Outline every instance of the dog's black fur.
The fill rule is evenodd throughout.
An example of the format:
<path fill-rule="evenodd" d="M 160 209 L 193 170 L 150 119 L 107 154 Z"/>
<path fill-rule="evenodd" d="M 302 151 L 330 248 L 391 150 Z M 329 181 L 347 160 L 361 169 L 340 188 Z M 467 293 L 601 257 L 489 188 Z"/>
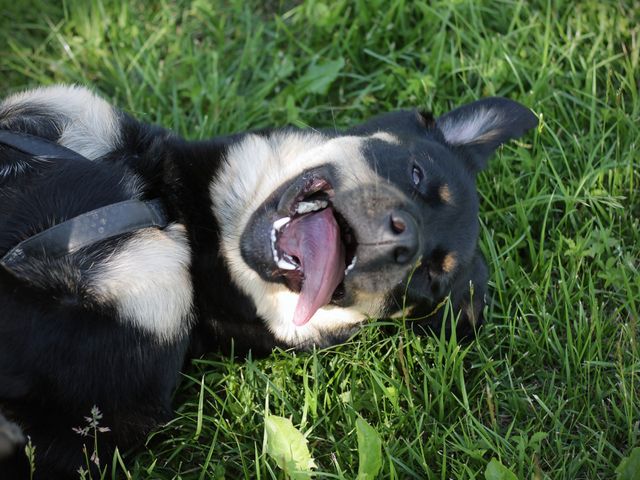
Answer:
<path fill-rule="evenodd" d="M 0 410 L 0 471 L 17 479 L 27 476 L 19 426 L 36 447 L 36 478 L 69 478 L 83 464 L 82 445 L 93 443 L 71 429 L 83 426 L 93 406 L 98 406 L 110 431 L 99 434 L 100 457 L 108 459 L 115 445 L 124 448 L 137 444 L 153 427 L 171 417 L 170 399 L 187 353 L 227 348 L 233 339 L 236 353 L 266 354 L 276 345 L 303 348 L 337 343 L 350 336 L 368 316 L 431 316 L 414 324 L 437 328 L 441 313 L 432 311 L 449 294 L 460 317 L 459 328 L 473 329 L 481 320 L 488 271 L 476 245 L 479 227 L 475 176 L 498 146 L 537 125 L 535 115 L 517 103 L 501 98 L 484 99 L 437 118 L 411 110 L 386 114 L 344 132 L 318 133 L 290 129 L 231 135 L 201 142 L 188 142 L 159 128 L 141 124 L 81 88 L 56 87 L 28 92 L 0 103 L 0 129 L 28 133 L 64 145 L 88 158 L 87 163 L 63 158 L 52 162 L 0 144 L 0 257 L 26 238 L 90 210 L 128 199 L 161 198 L 171 223 L 165 230 L 146 228 L 101 241 L 59 258 L 33 257 L 12 271 L 0 268 Z M 332 210 L 319 224 L 337 224 L 340 234 L 329 243 L 343 249 L 345 267 L 358 257 L 346 277 L 333 267 L 339 286 L 310 321 L 296 327 L 291 322 L 303 279 L 313 276 L 302 257 L 290 261 L 304 264 L 294 271 L 277 263 L 287 252 L 273 222 L 298 216 L 301 199 Z M 305 236 L 307 227 L 287 227 Z M 306 261 L 325 254 L 313 249 Z"/>

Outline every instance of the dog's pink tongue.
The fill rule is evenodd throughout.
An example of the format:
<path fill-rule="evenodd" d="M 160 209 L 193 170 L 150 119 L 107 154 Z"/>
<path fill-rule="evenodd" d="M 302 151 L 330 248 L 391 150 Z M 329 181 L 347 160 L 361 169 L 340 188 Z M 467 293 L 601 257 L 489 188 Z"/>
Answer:
<path fill-rule="evenodd" d="M 319 308 L 329 303 L 333 293 L 344 277 L 345 259 L 345 248 L 340 239 L 340 231 L 332 211 L 328 208 L 321 211 L 304 215 L 293 219 L 285 229 L 280 237 L 278 244 L 282 251 L 299 259 L 303 275 L 302 287 L 294 315 L 293 321 L 295 325 L 301 326 L 307 323 Z"/>

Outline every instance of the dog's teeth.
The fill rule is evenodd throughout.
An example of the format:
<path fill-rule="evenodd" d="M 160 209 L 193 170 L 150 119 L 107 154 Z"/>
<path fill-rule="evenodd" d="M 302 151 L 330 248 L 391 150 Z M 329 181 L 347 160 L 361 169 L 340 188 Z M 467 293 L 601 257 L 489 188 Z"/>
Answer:
<path fill-rule="evenodd" d="M 284 259 L 290 263 L 298 267 L 299 265 L 298 261 L 291 256 L 285 253 L 284 252 L 283 257 Z"/>
<path fill-rule="evenodd" d="M 294 270 L 298 267 L 297 266 L 291 263 L 290 263 L 284 259 L 280 259 L 277 263 L 277 265 L 280 269 L 287 270 Z"/>
<path fill-rule="evenodd" d="M 345 270 L 345 276 L 355 267 L 357 259 L 357 256 L 354 256 L 350 264 L 349 264 Z"/>
<path fill-rule="evenodd" d="M 270 231 L 271 248 L 274 261 L 275 262 L 277 263 L 279 259 L 278 256 L 276 246 L 276 229 L 272 227 L 271 233 Z"/>
<path fill-rule="evenodd" d="M 276 245 L 277 241 L 277 235 L 284 225 L 285 225 L 292 219 L 289 217 L 284 217 L 275 221 L 272 226 L 271 233 L 270 231 L 271 248 L 274 262 L 281 268 L 290 270 L 297 268 L 295 265 L 291 266 L 291 262 L 288 263 L 284 261 L 279 257 Z"/>
<path fill-rule="evenodd" d="M 276 262 L 279 268 L 286 270 L 294 270 L 299 268 L 299 265 L 294 258 L 289 255 L 285 253 L 284 253 L 281 259 L 280 259 Z"/>
<path fill-rule="evenodd" d="M 309 202 L 303 201 L 299 203 L 296 208 L 296 213 L 303 214 L 315 211 L 320 210 L 328 206 L 328 202 L 324 200 L 314 200 L 316 201 Z"/>
<path fill-rule="evenodd" d="M 297 205 L 296 209 L 296 213 L 300 214 L 304 214 L 315 210 L 315 206 L 314 203 L 310 202 L 301 202 Z"/>
<path fill-rule="evenodd" d="M 275 231 L 280 231 L 282 227 L 288 223 L 291 219 L 290 217 L 284 217 L 277 220 L 273 223 L 273 229 L 274 229 L 273 233 L 275 236 Z"/>

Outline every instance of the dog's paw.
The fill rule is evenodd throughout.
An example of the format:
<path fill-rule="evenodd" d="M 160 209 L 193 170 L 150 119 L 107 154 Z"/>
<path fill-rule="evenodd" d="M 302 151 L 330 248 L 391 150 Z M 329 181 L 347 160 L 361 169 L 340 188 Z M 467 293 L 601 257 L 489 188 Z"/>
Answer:
<path fill-rule="evenodd" d="M 9 457 L 25 444 L 25 438 L 20 428 L 15 424 L 7 420 L 0 415 L 0 461 L 1 461 Z"/>

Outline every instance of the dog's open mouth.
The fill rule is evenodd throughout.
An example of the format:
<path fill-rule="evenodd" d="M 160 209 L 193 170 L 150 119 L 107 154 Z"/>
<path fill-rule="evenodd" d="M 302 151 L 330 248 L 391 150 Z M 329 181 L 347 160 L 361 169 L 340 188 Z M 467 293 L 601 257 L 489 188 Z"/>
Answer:
<path fill-rule="evenodd" d="M 330 183 L 325 178 L 314 176 L 307 181 L 301 190 L 292 195 L 285 194 L 281 200 L 279 211 L 285 211 L 289 214 L 278 219 L 272 224 L 271 245 L 274 261 L 278 267 L 277 274 L 282 275 L 291 290 L 300 293 L 293 320 L 294 324 L 298 326 L 305 325 L 319 309 L 344 295 L 344 278 L 355 265 L 357 244 L 353 230 L 332 204 L 334 192 Z"/>

